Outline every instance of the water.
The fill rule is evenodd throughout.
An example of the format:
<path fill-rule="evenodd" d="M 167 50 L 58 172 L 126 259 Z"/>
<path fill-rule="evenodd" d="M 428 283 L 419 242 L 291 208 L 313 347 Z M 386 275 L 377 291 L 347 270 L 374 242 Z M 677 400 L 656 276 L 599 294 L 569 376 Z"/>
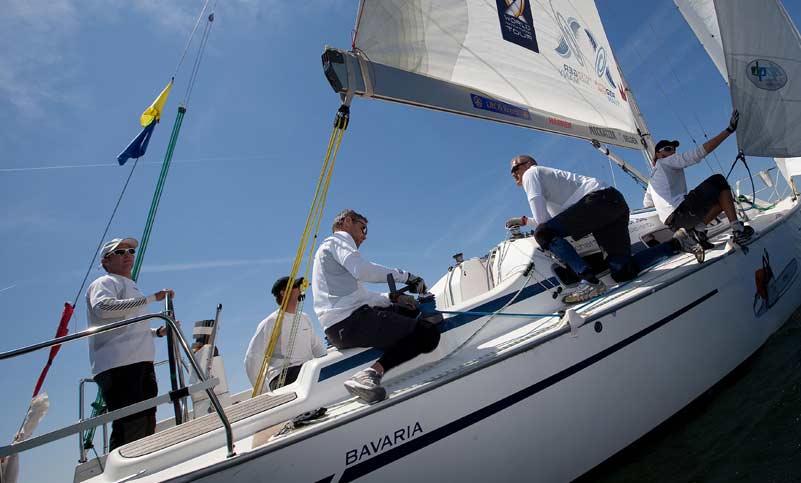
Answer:
<path fill-rule="evenodd" d="M 759 351 L 733 373 L 684 410 L 639 441 L 578 480 L 582 483 L 595 482 L 801 482 L 801 308 L 775 333 Z"/>

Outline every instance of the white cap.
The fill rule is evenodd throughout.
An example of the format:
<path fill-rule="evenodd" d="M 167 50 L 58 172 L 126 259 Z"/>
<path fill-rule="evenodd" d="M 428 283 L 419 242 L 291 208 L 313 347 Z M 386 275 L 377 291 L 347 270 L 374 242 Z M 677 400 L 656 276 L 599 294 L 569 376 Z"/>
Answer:
<path fill-rule="evenodd" d="M 101 250 L 100 255 L 101 259 L 106 257 L 110 253 L 114 251 L 120 244 L 125 243 L 129 244 L 132 248 L 136 248 L 139 244 L 137 240 L 129 237 L 130 238 L 116 238 L 109 241 L 104 244 Z"/>

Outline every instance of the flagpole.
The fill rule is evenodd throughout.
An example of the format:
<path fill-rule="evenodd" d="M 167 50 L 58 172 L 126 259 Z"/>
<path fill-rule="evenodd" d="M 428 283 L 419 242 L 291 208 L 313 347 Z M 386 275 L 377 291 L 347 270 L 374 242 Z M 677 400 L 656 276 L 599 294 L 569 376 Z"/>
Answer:
<path fill-rule="evenodd" d="M 154 193 L 144 231 L 138 249 L 138 254 L 132 272 L 132 280 L 137 281 L 148 243 L 166 180 L 182 123 L 186 110 L 186 106 L 180 105 L 178 111 L 173 127 L 171 135 L 157 184 Z"/>

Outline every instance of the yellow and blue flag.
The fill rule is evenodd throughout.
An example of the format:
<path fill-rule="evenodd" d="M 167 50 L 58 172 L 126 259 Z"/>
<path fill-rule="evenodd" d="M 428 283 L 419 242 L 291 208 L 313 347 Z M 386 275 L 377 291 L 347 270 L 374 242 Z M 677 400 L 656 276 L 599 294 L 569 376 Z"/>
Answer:
<path fill-rule="evenodd" d="M 167 85 L 149 107 L 143 113 L 140 118 L 140 124 L 144 128 L 131 142 L 122 153 L 118 155 L 117 159 L 120 165 L 124 165 L 127 160 L 131 158 L 139 158 L 145 154 L 150 138 L 156 125 L 159 121 L 174 81 L 172 78 Z"/>

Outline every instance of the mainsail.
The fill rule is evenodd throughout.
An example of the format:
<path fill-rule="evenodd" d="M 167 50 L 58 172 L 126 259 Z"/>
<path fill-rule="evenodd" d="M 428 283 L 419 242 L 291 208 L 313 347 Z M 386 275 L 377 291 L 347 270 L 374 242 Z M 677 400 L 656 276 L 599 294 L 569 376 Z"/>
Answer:
<path fill-rule="evenodd" d="M 742 115 L 737 133 L 738 147 L 745 155 L 777 157 L 801 156 L 801 36 L 779 0 L 766 0 L 757 2 L 750 0 L 674 0 L 684 16 L 729 84 L 734 106 Z M 720 67 L 718 48 L 722 49 L 725 68 Z M 719 29 L 719 35 L 715 35 L 715 28 Z M 711 46 L 717 42 L 720 46 Z"/>
<path fill-rule="evenodd" d="M 533 128 L 635 149 L 644 149 L 619 72 L 593 0 L 552 1 L 504 0 L 364 0 L 360 7 L 354 42 L 354 54 L 329 49 L 324 56 L 328 78 L 336 90 Z"/>

